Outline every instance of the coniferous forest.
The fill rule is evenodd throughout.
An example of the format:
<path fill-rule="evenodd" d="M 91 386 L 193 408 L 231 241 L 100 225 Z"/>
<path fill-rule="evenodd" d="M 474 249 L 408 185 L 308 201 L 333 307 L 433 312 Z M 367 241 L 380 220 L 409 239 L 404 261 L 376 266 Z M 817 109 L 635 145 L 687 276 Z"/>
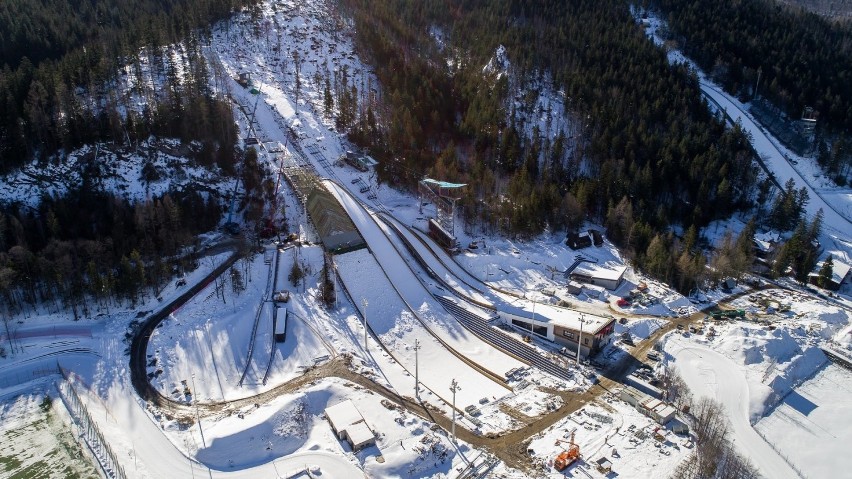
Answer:
<path fill-rule="evenodd" d="M 852 127 L 852 24 L 834 22 L 812 13 L 767 0 L 718 1 L 714 0 L 656 0 L 656 4 L 661 8 L 678 43 L 685 53 L 731 92 L 751 96 L 755 92 L 773 102 L 792 118 L 800 118 L 806 107 L 814 108 L 830 129 L 848 133 Z"/>
<path fill-rule="evenodd" d="M 667 232 L 672 224 L 696 229 L 750 204 L 756 196 L 756 173 L 746 137 L 739 128 L 728 129 L 710 114 L 700 95 L 696 78 L 683 67 L 670 67 L 664 53 L 648 40 L 623 1 L 531 2 L 509 0 L 452 2 L 446 1 L 425 2 L 344 0 L 355 20 L 360 52 L 375 66 L 389 106 L 384 136 L 373 140 L 372 149 L 385 152 L 383 177 L 409 186 L 424 173 L 471 184 L 463 201 L 467 220 L 514 235 L 530 235 L 548 228 L 576 227 L 586 218 L 605 224 L 610 239 L 625 249 L 641 268 L 653 264 L 650 255 L 684 256 L 683 276 L 703 269 L 703 260 L 693 250 L 695 243 L 679 241 Z M 507 80 L 484 81 L 483 69 L 500 44 L 506 48 L 515 75 L 526 77 L 549 76 L 565 96 L 572 121 L 578 124 L 576 137 L 542 138 L 520 132 L 507 101 Z M 449 47 L 439 48 L 429 33 L 436 28 L 446 36 Z M 661 267 L 669 277 L 679 274 L 670 261 Z M 452 51 L 455 68 L 448 68 L 447 53 Z"/>
<path fill-rule="evenodd" d="M 635 266 L 686 291 L 707 278 L 706 259 L 700 248 L 700 230 L 712 221 L 767 202 L 770 182 L 759 183 L 747 136 L 739 127 L 727 128 L 702 99 L 696 77 L 683 65 L 669 65 L 664 51 L 650 42 L 625 1 L 617 0 L 540 1 L 482 0 L 413 2 L 401 0 L 339 0 L 344 17 L 353 18 L 359 55 L 375 69 L 382 95 L 358 91 L 342 70 L 332 86 L 326 77 L 325 114 L 337 109 L 337 127 L 380 158 L 379 179 L 409 189 L 425 175 L 469 184 L 459 204 L 467 226 L 520 237 L 580 227 L 587 219 L 598 223 Z M 220 74 L 205 60 L 204 47 L 210 23 L 253 1 L 177 0 L 61 3 L 38 0 L 8 0 L 0 5 L 0 173 L 30 162 L 52 160 L 81 145 L 101 142 L 125 149 L 154 135 L 191 142 L 194 160 L 227 172 L 255 176 L 243 186 L 262 183 L 261 172 L 249 173 L 252 157 L 235 151 L 237 132 L 231 107 L 218 88 Z M 105 304 L 155 291 L 182 260 L 180 252 L 199 233 L 216 226 L 221 208 L 208 196 L 195 193 L 165 195 L 137 205 L 85 187 L 62 198 L 47 197 L 32 211 L 8 204 L 0 214 L 0 288 L 12 310 L 51 300 L 76 308 L 81 297 L 96 298 Z M 842 129 L 850 123 L 849 36 L 843 25 L 828 25 L 816 16 L 767 6 L 758 0 L 727 2 L 659 0 L 680 45 L 733 92 L 745 93 L 761 71 L 761 93 L 793 114 L 810 105 Z M 551 85 L 564 104 L 567 129 L 554 136 L 543 135 L 516 106 L 529 100 L 530 86 Z M 804 246 L 820 226 L 798 216 L 803 200 L 793 191 L 785 191 L 771 208 L 771 220 L 795 232 Z M 751 253 L 749 237 L 730 238 L 710 261 L 720 276 L 745 265 Z M 816 258 L 797 250 L 785 253 L 785 262 L 802 271 Z M 485 68 L 503 50 L 511 67 L 505 73 Z"/>
<path fill-rule="evenodd" d="M 94 2 L 51 2 L 40 0 L 11 0 L 0 3 L 0 169 L 4 173 L 32 161 L 62 161 L 62 154 L 85 144 L 102 143 L 110 149 L 132 148 L 153 135 L 196 143 L 188 150 L 195 161 L 206 166 L 219 165 L 225 173 L 235 174 L 237 130 L 229 101 L 210 87 L 214 77 L 203 55 L 203 40 L 211 22 L 228 16 L 234 8 L 250 2 L 194 0 Z M 198 234 L 213 229 L 221 218 L 221 208 L 215 197 L 195 191 L 175 192 L 134 204 L 96 187 L 95 167 L 83 172 L 84 184 L 61 197 L 44 197 L 36 208 L 5 203 L 0 211 L 0 293 L 6 313 L 26 311 L 33 305 L 44 304 L 71 310 L 77 315 L 92 313 L 95 306 L 103 307 L 157 293 L 163 283 L 195 261 L 186 249 Z M 167 45 L 180 44 L 180 52 Z"/>
<path fill-rule="evenodd" d="M 206 150 L 212 162 L 216 154 L 230 156 L 235 135 L 230 106 L 211 95 L 208 86 L 209 73 L 201 53 L 200 39 L 212 21 L 226 17 L 235 7 L 248 2 L 200 0 L 170 0 L 165 2 L 146 0 L 107 2 L 51 2 L 40 0 L 11 0 L 0 3 L 0 161 L 0 173 L 32 160 L 43 158 L 60 149 L 69 149 L 98 141 L 109 141 L 120 144 L 130 143 L 154 134 L 202 141 L 212 146 Z M 129 95 L 117 94 L 122 69 L 130 68 L 141 73 L 140 63 L 159 66 L 154 74 L 166 78 L 165 82 L 138 82 L 133 91 L 149 100 L 143 112 L 128 107 Z M 162 46 L 187 39 L 190 84 L 180 88 L 173 60 Z"/>

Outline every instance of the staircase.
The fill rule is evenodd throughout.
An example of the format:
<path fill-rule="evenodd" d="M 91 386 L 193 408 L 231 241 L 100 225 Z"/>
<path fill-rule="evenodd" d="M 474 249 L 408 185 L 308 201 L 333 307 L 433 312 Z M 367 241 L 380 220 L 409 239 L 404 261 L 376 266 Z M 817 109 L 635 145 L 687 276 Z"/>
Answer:
<path fill-rule="evenodd" d="M 555 377 L 568 381 L 573 379 L 573 374 L 568 370 L 557 365 L 544 357 L 534 348 L 489 325 L 496 317 L 486 318 L 458 305 L 453 298 L 445 296 L 435 296 L 448 312 L 452 314 L 464 327 L 480 338 L 494 346 L 522 360 Z"/>

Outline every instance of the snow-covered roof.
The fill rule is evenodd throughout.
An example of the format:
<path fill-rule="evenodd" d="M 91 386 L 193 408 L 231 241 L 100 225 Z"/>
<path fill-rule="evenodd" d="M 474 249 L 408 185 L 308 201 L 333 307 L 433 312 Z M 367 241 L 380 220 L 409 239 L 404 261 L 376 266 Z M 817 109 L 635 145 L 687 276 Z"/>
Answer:
<path fill-rule="evenodd" d="M 849 273 L 852 266 L 835 260 L 833 260 L 832 273 L 832 282 L 839 284 L 843 282 L 843 281 Z M 810 273 L 809 276 L 818 276 L 823 263 L 820 263 L 813 272 Z"/>
<path fill-rule="evenodd" d="M 834 261 L 832 271 L 832 280 L 838 284 L 842 282 L 846 277 L 849 273 L 852 266 L 838 261 Z"/>
<path fill-rule="evenodd" d="M 332 406 L 326 408 L 325 412 L 327 417 L 338 432 L 341 432 L 345 430 L 349 433 L 349 426 L 361 421 L 363 421 L 363 417 L 351 400 L 347 400 Z"/>
<path fill-rule="evenodd" d="M 563 308 L 543 303 L 535 303 L 534 309 L 532 301 L 525 301 L 517 305 L 523 311 L 512 311 L 507 308 L 506 312 L 515 314 L 519 316 L 530 318 L 539 323 L 551 323 L 572 330 L 579 331 L 581 327 L 581 318 L 582 320 L 582 329 L 584 333 L 594 334 L 601 330 L 605 326 L 615 320 L 609 317 L 601 316 L 575 310 Z"/>
<path fill-rule="evenodd" d="M 582 275 L 607 280 L 617 281 L 622 277 L 627 268 L 625 265 L 609 267 L 598 263 L 583 262 L 574 269 L 571 274 Z"/>
<path fill-rule="evenodd" d="M 374 440 L 375 438 L 374 434 L 366 424 L 364 421 L 346 427 L 346 433 L 352 445 L 356 447 L 363 445 Z"/>
<path fill-rule="evenodd" d="M 423 182 L 435 185 L 441 188 L 460 188 L 466 186 L 466 184 L 450 183 L 450 182 L 435 180 L 430 178 L 426 178 L 422 180 Z"/>

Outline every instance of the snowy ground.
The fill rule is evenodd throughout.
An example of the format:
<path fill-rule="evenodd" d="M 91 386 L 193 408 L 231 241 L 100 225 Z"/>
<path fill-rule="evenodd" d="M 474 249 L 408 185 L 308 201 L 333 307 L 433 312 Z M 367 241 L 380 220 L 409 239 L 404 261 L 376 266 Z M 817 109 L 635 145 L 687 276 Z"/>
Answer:
<path fill-rule="evenodd" d="M 655 440 L 651 435 L 660 426 L 628 404 L 611 396 L 607 396 L 602 403 L 588 405 L 534 437 L 529 445 L 535 462 L 539 465 L 542 477 L 561 477 L 565 475 L 572 477 L 613 477 L 646 478 L 669 477 L 673 469 L 689 454 L 690 450 L 682 446 L 688 442 L 688 437 L 676 435 L 664 428 L 659 429 L 665 441 Z M 580 446 L 582 458 L 560 475 L 552 467 L 553 459 L 567 447 L 572 430 L 575 435 L 574 441 Z M 605 456 L 613 465 L 613 471 L 609 476 L 595 470 L 594 461 Z"/>
<path fill-rule="evenodd" d="M 800 293 L 777 290 L 750 293 L 733 303 L 746 311 L 750 321 L 729 321 L 707 322 L 704 335 L 671 333 L 665 340 L 666 361 L 678 369 L 696 396 L 709 396 L 717 399 L 728 409 L 737 447 L 758 466 L 767 477 L 796 477 L 796 469 L 803 470 L 812 462 L 833 463 L 831 449 L 837 441 L 833 433 L 826 433 L 823 425 L 825 408 L 809 422 L 808 414 L 817 408 L 811 399 L 802 399 L 805 394 L 819 398 L 842 394 L 844 386 L 838 382 L 844 375 L 832 375 L 836 380 L 820 379 L 834 369 L 818 346 L 844 332 L 852 322 L 852 314 L 833 303 Z M 841 400 L 830 403 L 843 411 L 845 403 Z M 815 468 L 804 473 L 810 478 Z M 807 441 L 801 439 L 803 434 L 810 434 Z M 797 417 L 791 409 L 800 408 Z M 706 335 L 711 329 L 716 334 Z M 800 426 L 808 426 L 796 432 Z"/>
<path fill-rule="evenodd" d="M 852 372 L 839 366 L 831 364 L 820 370 L 813 379 L 809 380 L 785 397 L 780 405 L 769 415 L 758 422 L 755 427 L 762 436 L 769 438 L 780 453 L 793 462 L 805 477 L 831 477 L 839 472 L 852 470 L 852 457 L 848 453 L 848 446 L 852 441 Z"/>
<path fill-rule="evenodd" d="M 56 392 L 50 387 L 45 387 L 43 394 L 32 392 L 4 402 L 0 402 L 0 441 L 4 445 L 0 454 L 0 477 L 60 477 L 99 478 L 98 472 L 92 465 L 90 457 L 80 445 L 66 412 L 60 401 L 56 401 Z M 52 395 L 54 402 L 46 408 L 44 394 Z"/>

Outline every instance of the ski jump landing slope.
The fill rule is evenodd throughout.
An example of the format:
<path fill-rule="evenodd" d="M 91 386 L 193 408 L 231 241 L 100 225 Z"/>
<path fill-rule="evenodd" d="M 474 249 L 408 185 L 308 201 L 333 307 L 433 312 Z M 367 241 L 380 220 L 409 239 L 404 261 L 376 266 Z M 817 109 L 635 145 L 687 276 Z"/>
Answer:
<path fill-rule="evenodd" d="M 800 477 L 785 461 L 754 429 L 749 420 L 749 390 L 744 371 L 728 358 L 708 348 L 682 340 L 674 339 L 666 347 L 667 352 L 673 355 L 674 362 L 688 386 L 695 396 L 704 396 L 716 399 L 723 405 L 731 422 L 731 430 L 735 439 L 735 447 L 758 467 L 764 477 L 776 479 L 794 479 Z"/>
<path fill-rule="evenodd" d="M 486 397 L 490 401 L 504 396 L 511 391 L 505 385 L 490 377 L 455 355 L 447 346 L 501 379 L 507 371 L 524 364 L 487 344 L 457 325 L 457 321 L 445 311 L 418 279 L 368 211 L 334 182 L 324 181 L 325 185 L 343 206 L 368 244 L 371 250 L 360 250 L 335 257 L 338 271 L 361 313 L 365 314 L 372 329 L 401 365 L 413 375 L 415 371 L 415 353 L 413 349 L 416 340 L 420 342 L 419 361 L 419 375 L 421 384 L 448 402 L 451 400 L 450 381 L 456 379 L 462 389 L 456 394 L 456 406 L 461 409 Z M 365 312 L 362 298 L 368 299 Z M 412 389 L 409 385 L 403 391 Z"/>

